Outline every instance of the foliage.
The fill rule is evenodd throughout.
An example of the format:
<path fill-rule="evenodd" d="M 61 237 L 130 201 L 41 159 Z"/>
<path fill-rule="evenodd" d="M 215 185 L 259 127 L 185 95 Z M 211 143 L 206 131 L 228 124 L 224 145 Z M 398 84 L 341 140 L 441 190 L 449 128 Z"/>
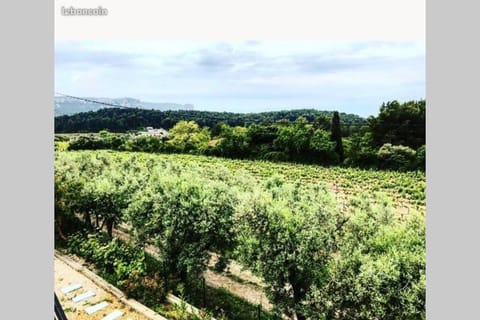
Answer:
<path fill-rule="evenodd" d="M 213 154 L 227 157 L 236 158 L 243 158 L 248 157 L 249 153 L 249 138 L 247 134 L 248 130 L 246 128 L 238 126 L 234 127 L 233 128 L 226 124 L 222 124 L 220 128 L 220 133 L 218 136 L 218 142 L 215 146 L 212 152 Z"/>
<path fill-rule="evenodd" d="M 209 141 L 210 137 L 209 133 L 207 129 L 200 129 L 199 125 L 194 121 L 185 121 L 181 120 L 169 131 L 170 138 L 167 143 L 167 150 L 191 153 L 200 152 L 206 149 Z"/>
<path fill-rule="evenodd" d="M 308 150 L 310 135 L 310 127 L 307 122 L 305 118 L 300 117 L 292 124 L 288 123 L 288 122 L 280 126 L 278 130 L 278 134 L 277 138 L 273 142 L 273 148 L 279 151 L 281 151 L 288 155 L 294 159 Z"/>
<path fill-rule="evenodd" d="M 301 310 L 312 285 L 317 281 L 327 281 L 328 267 L 336 247 L 335 240 L 338 230 L 338 226 L 342 220 L 340 215 L 334 209 L 332 200 L 324 188 L 315 188 L 307 193 L 301 193 L 297 186 L 286 184 L 280 179 L 276 177 L 266 182 L 267 193 L 258 193 L 245 213 L 244 219 L 245 225 L 240 237 L 246 242 L 241 257 L 253 268 L 258 269 L 267 285 L 267 294 L 273 304 L 283 313 L 294 316 L 298 319 L 306 319 Z"/>
<path fill-rule="evenodd" d="M 88 135 L 82 135 L 74 136 L 69 142 L 68 149 L 71 150 L 98 149 L 105 149 L 122 150 L 122 147 L 125 142 L 125 137 L 120 135 L 113 134 L 105 130 L 101 130 L 97 136 L 92 134 Z"/>
<path fill-rule="evenodd" d="M 331 141 L 330 136 L 328 132 L 322 129 L 316 129 L 313 134 L 310 140 L 310 149 L 314 152 L 316 160 L 320 163 L 326 164 L 333 163 L 337 163 L 339 160 L 338 154 L 335 151 L 335 142 Z"/>
<path fill-rule="evenodd" d="M 54 146 L 54 150 L 57 151 L 64 151 L 68 150 L 69 146 L 69 145 L 68 141 L 55 141 Z"/>
<path fill-rule="evenodd" d="M 373 145 L 373 141 L 372 134 L 367 127 L 365 127 L 358 129 L 360 130 L 345 141 L 345 154 L 346 158 L 345 163 L 350 166 L 357 166 L 363 168 L 373 168 L 378 167 L 377 162 L 377 149 Z"/>
<path fill-rule="evenodd" d="M 321 319 L 343 319 L 347 318 L 362 319 L 425 319 L 425 224 L 424 217 L 417 213 L 412 213 L 404 219 L 400 220 L 393 215 L 387 203 L 374 206 L 362 198 L 356 205 L 356 212 L 344 226 L 344 231 L 339 243 L 339 251 L 330 267 L 330 281 L 315 284 L 309 296 L 309 300 L 304 309 L 310 317 Z"/>
<path fill-rule="evenodd" d="M 66 249 L 70 252 L 85 259 L 87 262 L 92 263 L 99 272 L 101 276 L 114 285 L 120 288 L 130 297 L 137 299 L 148 305 L 154 305 L 160 303 L 165 298 L 166 292 L 165 284 L 158 272 L 157 265 L 154 270 L 148 263 L 148 260 L 143 250 L 140 250 L 118 239 L 111 241 L 103 234 L 85 234 L 78 233 L 69 237 Z"/>
<path fill-rule="evenodd" d="M 404 103 L 400 103 L 396 100 L 382 104 L 379 115 L 368 119 L 370 129 L 372 133 L 373 142 L 376 147 L 379 147 L 386 143 L 390 143 L 394 145 L 404 145 L 416 149 L 425 144 L 425 130 L 426 108 L 425 100 L 415 101 L 409 101 Z"/>
<path fill-rule="evenodd" d="M 133 151 L 152 152 L 160 152 L 165 148 L 162 140 L 156 137 L 144 136 L 136 136 L 126 140 L 125 145 L 121 146 L 120 150 Z"/>
<path fill-rule="evenodd" d="M 73 159 L 69 156 L 57 159 L 55 167 L 56 205 L 56 214 L 82 215 L 87 228 L 93 228 L 92 219 L 95 219 L 95 227 L 101 229 L 105 226 L 111 238 L 114 225 L 122 221 L 124 209 L 128 206 L 128 196 L 135 187 L 135 177 L 131 175 L 123 175 L 122 172 L 111 170 L 106 170 L 113 158 L 107 157 L 97 154 L 94 158 L 90 159 L 82 158 L 77 166 Z"/>
<path fill-rule="evenodd" d="M 68 157 L 56 157 L 55 163 L 54 190 L 54 211 L 55 235 L 62 240 L 66 240 L 66 236 L 70 233 L 74 233 L 77 229 L 81 229 L 81 225 L 74 223 L 77 220 L 74 214 L 74 209 L 78 200 L 78 194 L 82 187 L 82 183 L 78 176 L 78 170 L 72 170 L 74 166 L 68 162 Z"/>
<path fill-rule="evenodd" d="M 117 284 L 126 279 L 133 273 L 144 274 L 145 268 L 143 252 L 137 251 L 116 239 L 109 241 L 100 234 L 91 234 L 86 238 L 80 234 L 70 236 L 67 246 L 69 252 L 77 255 L 94 264 L 112 282 Z"/>
<path fill-rule="evenodd" d="M 416 167 L 417 167 L 421 170 L 425 170 L 426 164 L 426 147 L 427 146 L 423 145 L 417 149 L 416 154 Z"/>
<path fill-rule="evenodd" d="M 410 170 L 416 167 L 416 154 L 415 150 L 405 146 L 399 145 L 394 145 L 387 143 L 381 147 L 377 153 L 377 155 L 379 162 L 379 166 L 384 169 Z"/>
<path fill-rule="evenodd" d="M 161 253 L 161 259 L 165 270 L 171 274 L 176 275 L 184 282 L 188 280 L 187 276 L 196 277 L 204 270 L 209 256 L 207 251 L 214 250 L 221 252 L 226 249 L 233 238 L 232 232 L 234 207 L 235 201 L 227 186 L 221 182 L 205 184 L 201 178 L 192 173 L 187 175 L 181 173 L 177 176 L 166 175 L 162 172 L 154 172 L 146 188 L 136 193 L 128 210 L 130 221 L 140 239 L 155 239 L 155 243 Z"/>

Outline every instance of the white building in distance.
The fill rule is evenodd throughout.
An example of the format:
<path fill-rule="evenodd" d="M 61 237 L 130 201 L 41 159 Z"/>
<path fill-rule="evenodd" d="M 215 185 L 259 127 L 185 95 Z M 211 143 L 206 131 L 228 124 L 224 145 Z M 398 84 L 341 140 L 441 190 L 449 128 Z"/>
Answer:
<path fill-rule="evenodd" d="M 141 131 L 139 134 L 143 136 L 148 136 L 162 138 L 167 138 L 168 136 L 168 131 L 162 128 L 158 128 L 158 129 L 151 127 L 146 127 L 146 130 L 148 131 Z"/>

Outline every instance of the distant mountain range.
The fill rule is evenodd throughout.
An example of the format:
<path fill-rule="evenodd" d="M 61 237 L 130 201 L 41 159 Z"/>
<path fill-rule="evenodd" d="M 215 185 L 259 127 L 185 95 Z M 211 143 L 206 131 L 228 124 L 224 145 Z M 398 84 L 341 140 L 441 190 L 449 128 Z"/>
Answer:
<path fill-rule="evenodd" d="M 54 116 L 71 115 L 83 112 L 94 111 L 106 108 L 112 108 L 120 106 L 128 108 L 137 108 L 151 110 L 158 110 L 162 111 L 171 110 L 194 110 L 194 106 L 191 104 L 163 103 L 151 102 L 146 102 L 136 99 L 127 97 L 121 98 L 109 98 L 87 97 L 81 97 L 81 99 L 71 97 L 59 96 L 54 96 L 54 102 L 55 106 L 54 111 Z"/>

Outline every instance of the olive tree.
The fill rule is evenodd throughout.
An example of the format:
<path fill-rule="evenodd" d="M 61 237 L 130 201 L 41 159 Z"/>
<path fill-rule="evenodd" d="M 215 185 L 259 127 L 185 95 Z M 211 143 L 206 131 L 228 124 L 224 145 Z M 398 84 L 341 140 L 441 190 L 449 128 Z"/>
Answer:
<path fill-rule="evenodd" d="M 330 266 L 328 282 L 321 281 L 314 283 L 307 299 L 306 312 L 310 318 L 321 319 L 425 319 L 425 223 L 423 215 L 415 212 L 410 212 L 409 216 L 401 220 L 394 212 L 387 200 L 379 200 L 377 204 L 372 204 L 371 199 L 365 196 L 351 204 L 356 209 L 344 226 L 342 236 L 338 243 L 338 250 Z"/>
<path fill-rule="evenodd" d="M 341 217 L 336 210 L 332 199 L 324 188 L 315 188 L 308 192 L 300 192 L 299 185 L 289 185 L 274 177 L 266 185 L 268 192 L 258 192 L 252 197 L 251 205 L 247 207 L 243 217 L 245 224 L 239 235 L 239 240 L 244 248 L 239 250 L 243 260 L 253 268 L 260 272 L 266 284 L 266 293 L 272 303 L 281 312 L 298 319 L 306 319 L 303 309 L 313 284 L 323 281 L 328 281 L 328 269 L 334 252 L 336 248 L 336 236 L 343 222 Z"/>
<path fill-rule="evenodd" d="M 221 252 L 228 247 L 233 238 L 232 234 L 235 199 L 226 184 L 219 182 L 208 182 L 193 173 L 175 175 L 162 172 L 156 172 L 152 176 L 146 188 L 136 193 L 128 209 L 128 217 L 134 229 L 134 233 L 139 242 L 151 241 L 158 247 L 160 258 L 166 272 L 183 282 L 187 281 L 190 276 L 193 278 L 199 275 L 206 267 L 210 250 Z"/>

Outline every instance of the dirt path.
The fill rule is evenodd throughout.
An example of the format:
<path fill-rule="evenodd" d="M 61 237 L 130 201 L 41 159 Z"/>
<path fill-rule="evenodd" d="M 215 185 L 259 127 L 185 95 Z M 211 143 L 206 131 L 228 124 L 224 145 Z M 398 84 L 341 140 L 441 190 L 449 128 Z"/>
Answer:
<path fill-rule="evenodd" d="M 241 282 L 236 281 L 227 275 L 216 273 L 208 269 L 203 273 L 207 285 L 216 288 L 223 288 L 235 295 L 255 305 L 261 304 L 262 308 L 269 311 L 273 308 L 263 291 L 264 286 L 263 282 L 249 271 L 243 269 L 241 265 L 234 261 L 231 261 L 228 270 L 230 274 L 241 279 Z M 129 241 L 130 237 L 127 233 L 117 229 L 114 229 L 114 235 L 125 241 Z M 145 251 L 153 256 L 158 257 L 160 253 L 156 247 L 150 245 L 145 248 Z M 211 253 L 211 258 L 208 265 L 213 266 L 218 259 L 218 255 L 214 253 Z M 124 228 L 127 226 L 121 226 Z"/>
<path fill-rule="evenodd" d="M 239 278 L 243 281 L 257 286 L 263 288 L 265 285 L 261 279 L 253 274 L 252 272 L 245 268 L 236 261 L 234 260 L 230 260 L 227 268 L 227 272 Z M 215 253 L 210 253 L 211 257 L 208 263 L 209 267 L 213 267 L 218 260 L 220 256 Z"/>

